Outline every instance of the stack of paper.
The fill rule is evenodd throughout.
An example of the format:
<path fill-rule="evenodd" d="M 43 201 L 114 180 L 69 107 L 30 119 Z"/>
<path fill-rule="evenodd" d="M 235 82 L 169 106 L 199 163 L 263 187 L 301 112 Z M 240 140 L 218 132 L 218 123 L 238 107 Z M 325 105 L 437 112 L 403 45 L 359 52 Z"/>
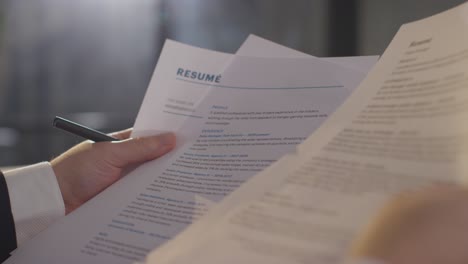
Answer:
<path fill-rule="evenodd" d="M 296 147 L 339 107 L 357 86 L 377 60 L 376 56 L 319 59 L 281 46 L 251 35 L 234 55 L 196 48 L 168 40 L 161 55 L 134 126 L 134 136 L 142 136 L 164 131 L 177 131 L 178 145 L 174 151 L 164 157 L 141 166 L 77 210 L 60 221 L 28 243 L 16 250 L 9 263 L 128 263 L 143 260 L 148 253 L 177 235 L 196 219 L 205 214 L 212 205 L 218 202 L 254 175 L 261 171 L 286 154 L 295 153 Z M 277 184 L 276 179 L 265 181 L 264 187 Z"/>
<path fill-rule="evenodd" d="M 468 3 L 435 16 L 402 26 L 383 56 L 358 88 L 336 112 L 299 147 L 298 154 L 285 157 L 256 176 L 213 208 L 203 219 L 195 223 L 175 239 L 151 253 L 146 262 L 162 264 L 188 263 L 192 264 L 229 263 L 342 263 L 350 243 L 362 226 L 368 222 L 370 216 L 389 196 L 408 188 L 418 188 L 436 182 L 455 182 L 467 177 L 468 140 L 468 15 Z"/>
<path fill-rule="evenodd" d="M 152 250 L 146 259 L 147 263 L 201 263 L 339 263 L 344 257 L 353 237 L 368 220 L 371 213 L 388 197 L 407 188 L 417 188 L 436 182 L 454 182 L 467 174 L 468 136 L 468 3 L 433 17 L 402 26 L 384 55 L 354 91 L 376 58 L 369 57 L 322 59 L 311 57 L 252 36 L 244 44 L 235 56 L 195 48 L 170 41 L 166 43 L 135 125 L 135 135 L 151 134 L 161 130 L 175 130 L 179 136 L 179 145 L 175 151 L 158 160 L 145 164 L 70 215 L 63 219 L 18 250 L 6 263 L 129 263 L 142 260 Z"/>
<path fill-rule="evenodd" d="M 319 59 L 280 46 L 253 36 L 249 37 L 236 55 L 225 54 L 192 47 L 171 41 L 166 43 L 135 124 L 135 137 L 168 130 L 178 132 L 178 148 L 164 157 L 141 166 L 83 206 L 17 250 L 7 263 L 131 263 L 137 261 L 162 264 L 189 263 L 340 263 L 355 234 L 368 221 L 370 214 L 390 196 L 404 189 L 424 186 L 436 182 L 454 182 L 467 174 L 468 110 L 468 3 L 436 16 L 402 26 L 384 55 L 373 68 L 376 57 L 362 57 Z M 355 89 L 371 67 L 372 69 L 362 83 Z"/>

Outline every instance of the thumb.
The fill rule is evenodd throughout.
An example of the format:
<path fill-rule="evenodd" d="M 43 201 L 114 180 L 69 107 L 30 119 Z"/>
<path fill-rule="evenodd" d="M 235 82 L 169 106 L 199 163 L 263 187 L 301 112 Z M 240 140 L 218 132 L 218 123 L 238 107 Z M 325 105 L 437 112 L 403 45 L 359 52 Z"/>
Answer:
<path fill-rule="evenodd" d="M 155 159 L 165 154 L 174 148 L 176 140 L 174 133 L 164 133 L 162 134 L 153 136 L 137 138 L 133 138 L 121 141 L 113 142 L 109 143 L 109 154 L 108 159 L 111 164 L 117 167 L 122 168 L 129 165 L 143 162 Z"/>

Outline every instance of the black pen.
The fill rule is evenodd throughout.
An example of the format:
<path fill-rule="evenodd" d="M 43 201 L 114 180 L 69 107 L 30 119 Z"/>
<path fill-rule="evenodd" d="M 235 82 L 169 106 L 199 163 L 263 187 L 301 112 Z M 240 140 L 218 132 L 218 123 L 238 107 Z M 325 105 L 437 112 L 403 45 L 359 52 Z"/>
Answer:
<path fill-rule="evenodd" d="M 53 121 L 53 126 L 68 132 L 96 142 L 111 141 L 119 141 L 119 139 L 110 136 L 106 134 L 90 128 L 60 117 L 56 116 Z"/>

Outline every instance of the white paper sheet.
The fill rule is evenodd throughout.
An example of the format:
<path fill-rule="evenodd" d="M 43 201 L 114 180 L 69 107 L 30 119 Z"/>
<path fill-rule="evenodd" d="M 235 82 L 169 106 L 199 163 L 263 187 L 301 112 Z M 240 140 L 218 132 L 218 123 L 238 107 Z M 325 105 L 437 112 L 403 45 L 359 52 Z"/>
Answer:
<path fill-rule="evenodd" d="M 148 263 L 269 263 L 340 263 L 355 233 L 368 221 L 369 215 L 389 196 L 406 188 L 417 188 L 436 182 L 453 182 L 468 173 L 466 169 L 468 133 L 467 83 L 468 79 L 468 3 L 428 19 L 405 25 L 399 31 L 383 56 L 360 86 L 338 111 L 301 145 L 298 156 L 288 156 L 256 176 L 213 208 L 208 214 L 166 245 L 155 251 L 148 258 Z"/>
<path fill-rule="evenodd" d="M 248 37 L 237 51 L 236 55 L 256 57 L 285 58 L 301 58 L 314 57 L 310 55 L 278 44 L 252 34 L 248 36 Z M 334 63 L 361 71 L 367 73 L 375 64 L 380 56 L 352 56 L 350 57 L 326 57 L 321 59 L 325 61 Z"/>
<path fill-rule="evenodd" d="M 202 74 L 205 79 L 210 79 L 206 83 L 216 83 L 216 78 L 221 74 L 223 70 L 229 63 L 232 58 L 232 54 L 223 53 L 194 47 L 170 40 L 167 40 L 164 46 L 151 80 L 134 126 L 133 136 L 140 136 L 148 134 L 154 134 L 159 131 L 177 131 L 187 118 L 196 116 L 195 112 L 198 105 L 205 95 L 210 89 L 208 85 L 198 86 L 190 84 L 186 80 L 196 80 L 176 74 L 179 69 L 185 70 L 184 74 Z"/>

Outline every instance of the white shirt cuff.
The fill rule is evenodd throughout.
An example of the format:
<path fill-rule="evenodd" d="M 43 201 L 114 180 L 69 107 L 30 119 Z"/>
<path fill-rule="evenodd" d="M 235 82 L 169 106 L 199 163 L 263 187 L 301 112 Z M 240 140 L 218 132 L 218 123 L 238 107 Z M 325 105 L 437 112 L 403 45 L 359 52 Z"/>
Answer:
<path fill-rule="evenodd" d="M 57 219 L 65 215 L 65 208 L 63 200 L 57 180 L 49 161 L 36 164 L 4 172 L 4 174 L 8 188 L 10 199 L 12 212 L 15 224 L 17 241 L 18 246 L 31 238 L 46 228 Z"/>

